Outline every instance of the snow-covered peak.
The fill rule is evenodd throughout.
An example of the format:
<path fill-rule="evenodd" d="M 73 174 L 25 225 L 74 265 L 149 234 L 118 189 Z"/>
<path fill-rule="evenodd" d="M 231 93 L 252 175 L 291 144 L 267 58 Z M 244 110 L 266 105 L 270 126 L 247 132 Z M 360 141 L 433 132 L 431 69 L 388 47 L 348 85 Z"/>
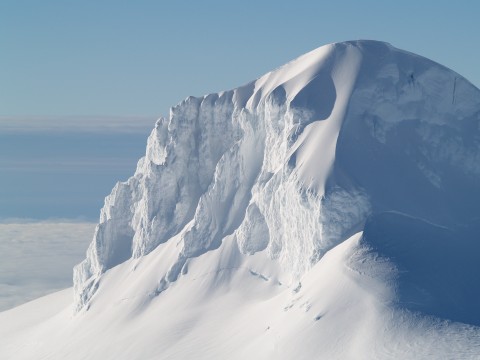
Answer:
<path fill-rule="evenodd" d="M 234 242 L 245 260 L 254 255 L 263 256 L 279 266 L 275 277 L 283 284 L 294 284 L 329 250 L 363 228 L 368 217 L 386 211 L 393 211 L 447 226 L 480 216 L 474 199 L 480 196 L 479 90 L 459 75 L 429 60 L 377 41 L 353 41 L 323 46 L 237 89 L 199 98 L 189 97 L 171 109 L 169 118 L 160 119 L 149 137 L 145 157 L 139 161 L 135 174 L 126 183 L 118 183 L 106 200 L 96 232 L 86 258 L 74 271 L 76 307 L 81 309 L 90 304 L 106 271 L 132 258 L 140 260 L 160 247 L 169 247 L 149 291 L 155 294 L 161 293 L 188 271 L 189 263 L 228 242 Z"/>

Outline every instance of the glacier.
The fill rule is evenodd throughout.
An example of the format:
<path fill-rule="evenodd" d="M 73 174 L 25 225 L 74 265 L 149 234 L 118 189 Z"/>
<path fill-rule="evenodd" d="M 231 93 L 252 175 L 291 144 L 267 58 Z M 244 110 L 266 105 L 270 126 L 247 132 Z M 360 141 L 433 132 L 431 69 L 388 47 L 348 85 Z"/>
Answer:
<path fill-rule="evenodd" d="M 324 45 L 237 89 L 199 97 L 189 97 L 170 110 L 169 118 L 160 118 L 148 139 L 145 157 L 139 160 L 135 173 L 128 181 L 117 183 L 105 203 L 85 260 L 74 268 L 73 306 L 64 292 L 0 315 L 0 321 L 14 321 L 21 311 L 34 314 L 37 330 L 19 326 L 9 338 L 0 326 L 0 336 L 11 340 L 3 354 L 11 354 L 25 345 L 25 333 L 42 340 L 12 358 L 27 358 L 32 351 L 56 358 L 75 356 L 108 359 L 156 358 L 309 359 L 318 357 L 347 359 L 398 358 L 478 358 L 480 351 L 480 282 L 480 244 L 478 240 L 480 216 L 480 90 L 458 74 L 430 60 L 378 41 L 361 40 Z M 57 313 L 44 304 L 55 301 L 63 310 Z M 91 350 L 83 348 L 95 339 L 102 339 Z"/>

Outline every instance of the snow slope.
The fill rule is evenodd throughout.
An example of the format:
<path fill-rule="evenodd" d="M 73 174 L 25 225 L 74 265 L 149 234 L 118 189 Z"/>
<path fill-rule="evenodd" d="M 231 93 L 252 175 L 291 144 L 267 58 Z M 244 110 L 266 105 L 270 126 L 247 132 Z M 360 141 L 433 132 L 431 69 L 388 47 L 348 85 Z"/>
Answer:
<path fill-rule="evenodd" d="M 124 183 L 118 183 L 107 199 L 86 259 L 74 269 L 74 302 L 66 301 L 66 293 L 59 293 L 0 314 L 0 331 L 0 356 L 13 359 L 44 358 L 152 359 L 219 358 L 291 359 L 478 358 L 480 354 L 480 290 L 479 199 L 480 191 L 480 91 L 459 75 L 427 59 L 376 41 L 352 41 L 320 47 L 240 88 L 199 98 L 190 97 L 172 109 L 168 119 L 160 118 L 148 140 L 146 156 L 139 161 L 135 175 Z"/>

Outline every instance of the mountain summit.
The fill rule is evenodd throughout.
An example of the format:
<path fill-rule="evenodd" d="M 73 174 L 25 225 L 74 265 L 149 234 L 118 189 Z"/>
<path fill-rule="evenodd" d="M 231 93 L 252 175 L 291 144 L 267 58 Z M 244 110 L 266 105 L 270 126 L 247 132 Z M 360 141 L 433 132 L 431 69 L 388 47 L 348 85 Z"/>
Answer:
<path fill-rule="evenodd" d="M 480 344 L 480 239 L 480 91 L 458 74 L 430 60 L 377 41 L 351 41 L 323 46 L 237 89 L 201 97 L 189 97 L 171 109 L 169 117 L 159 119 L 148 140 L 145 158 L 139 160 L 136 172 L 128 181 L 117 184 L 106 200 L 86 259 L 74 269 L 74 318 L 69 311 L 38 320 L 42 344 L 34 346 L 35 354 L 68 354 L 68 358 L 134 359 L 161 358 L 229 359 L 396 358 L 477 358 Z M 12 336 L 19 345 L 28 332 L 22 327 Z M 52 296 L 61 304 L 64 294 Z M 43 306 L 40 300 L 25 307 Z M 3 316 L 15 316 L 16 308 Z"/>

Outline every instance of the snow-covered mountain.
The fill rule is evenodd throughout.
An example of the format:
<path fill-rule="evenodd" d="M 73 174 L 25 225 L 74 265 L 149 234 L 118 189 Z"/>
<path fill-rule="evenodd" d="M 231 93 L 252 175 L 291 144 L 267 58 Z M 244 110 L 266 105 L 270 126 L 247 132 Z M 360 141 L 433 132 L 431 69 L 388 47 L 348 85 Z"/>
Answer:
<path fill-rule="evenodd" d="M 68 290 L 0 314 L 0 357 L 12 358 L 97 359 L 271 359 L 478 358 L 480 354 L 480 241 L 480 91 L 458 74 L 427 59 L 376 41 L 353 41 L 322 46 L 244 86 L 199 98 L 189 97 L 171 110 L 169 118 L 160 118 L 149 138 L 145 157 L 139 161 L 136 172 L 126 183 L 118 183 L 107 198 L 86 259 L 74 269 L 73 307 Z"/>

